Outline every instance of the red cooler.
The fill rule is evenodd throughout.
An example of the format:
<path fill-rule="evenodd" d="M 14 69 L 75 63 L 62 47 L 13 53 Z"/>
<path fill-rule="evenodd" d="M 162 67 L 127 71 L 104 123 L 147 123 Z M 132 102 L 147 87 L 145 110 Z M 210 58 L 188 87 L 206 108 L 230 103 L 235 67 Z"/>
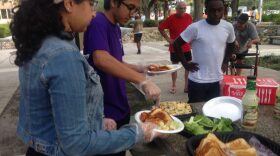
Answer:
<path fill-rule="evenodd" d="M 274 80 L 275 79 L 269 78 L 257 78 L 256 86 L 257 90 L 257 95 L 260 99 L 260 104 L 265 104 L 274 105 L 276 101 L 276 96 L 277 88 L 279 87 L 279 83 Z M 226 96 L 230 96 L 242 99 L 242 98 L 246 91 L 246 86 L 247 78 L 244 76 L 240 76 L 224 75 L 223 88 L 223 95 Z"/>
<path fill-rule="evenodd" d="M 257 78 L 257 85 L 256 83 L 257 91 L 257 95 L 260 99 L 260 104 L 269 104 L 274 105 L 276 102 L 276 96 L 277 88 L 279 87 L 279 83 L 277 83 L 274 79 L 270 78 Z"/>

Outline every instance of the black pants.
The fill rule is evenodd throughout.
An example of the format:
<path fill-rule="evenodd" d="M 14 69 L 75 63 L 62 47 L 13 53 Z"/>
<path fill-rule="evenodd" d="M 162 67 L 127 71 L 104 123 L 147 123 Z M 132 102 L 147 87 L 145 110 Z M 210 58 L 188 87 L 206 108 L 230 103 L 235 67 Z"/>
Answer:
<path fill-rule="evenodd" d="M 188 92 L 189 101 L 187 102 L 191 103 L 207 101 L 213 98 L 220 96 L 220 87 L 219 82 L 209 83 L 197 83 L 189 79 L 188 89 L 189 93 Z"/>
<path fill-rule="evenodd" d="M 34 150 L 33 148 L 29 147 L 26 153 L 26 156 L 47 156 L 47 155 L 40 153 Z"/>
<path fill-rule="evenodd" d="M 171 52 L 170 55 L 170 59 L 172 62 L 172 63 L 176 62 L 174 63 L 179 62 L 180 62 L 181 59 L 180 59 L 178 54 L 175 52 Z M 184 56 L 187 61 L 191 61 L 192 59 L 191 51 L 184 53 Z"/>

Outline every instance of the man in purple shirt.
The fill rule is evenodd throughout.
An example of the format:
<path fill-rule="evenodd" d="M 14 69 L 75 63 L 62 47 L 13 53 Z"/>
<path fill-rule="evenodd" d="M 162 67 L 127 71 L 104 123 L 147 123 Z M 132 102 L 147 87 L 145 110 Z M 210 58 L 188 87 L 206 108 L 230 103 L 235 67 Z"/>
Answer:
<path fill-rule="evenodd" d="M 146 95 L 146 98 L 156 100 L 159 98 L 160 90 L 156 85 L 149 80 L 141 73 L 144 69 L 139 66 L 134 65 L 123 62 L 122 58 L 124 54 L 122 43 L 120 28 L 117 23 L 124 24 L 131 18 L 138 8 L 140 0 L 104 0 L 104 13 L 97 13 L 96 17 L 92 20 L 90 25 L 84 35 L 84 53 L 90 55 L 88 61 L 98 72 L 101 78 L 101 82 L 104 93 L 104 99 L 105 129 L 110 130 L 121 127 L 123 125 L 128 123 L 130 118 L 130 110 L 127 98 L 125 81 L 133 82 L 139 85 Z M 124 156 L 124 153 L 120 154 Z"/>

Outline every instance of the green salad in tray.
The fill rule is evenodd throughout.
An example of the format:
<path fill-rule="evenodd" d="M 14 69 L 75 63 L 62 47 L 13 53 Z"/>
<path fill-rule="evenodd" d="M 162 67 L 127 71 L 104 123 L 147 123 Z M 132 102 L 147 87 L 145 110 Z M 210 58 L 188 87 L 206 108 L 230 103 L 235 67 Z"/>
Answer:
<path fill-rule="evenodd" d="M 214 118 L 210 118 L 206 116 L 202 115 L 198 115 L 194 116 L 191 116 L 189 120 L 184 122 L 185 130 L 194 135 L 207 134 L 205 133 L 214 132 L 229 132 L 233 131 L 232 122 L 232 120 L 228 118 L 221 117 L 220 119 Z"/>

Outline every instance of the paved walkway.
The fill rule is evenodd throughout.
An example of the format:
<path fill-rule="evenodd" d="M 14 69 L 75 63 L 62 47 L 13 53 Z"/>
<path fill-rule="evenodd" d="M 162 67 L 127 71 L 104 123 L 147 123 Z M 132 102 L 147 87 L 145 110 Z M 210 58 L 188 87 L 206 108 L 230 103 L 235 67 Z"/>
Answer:
<path fill-rule="evenodd" d="M 19 84 L 18 79 L 18 67 L 11 63 L 14 58 L 10 53 L 16 50 L 10 49 L 8 50 L 0 50 L 0 111 L 0 116 L 17 88 Z M 150 42 L 148 43 L 142 43 L 142 54 L 137 56 L 136 52 L 137 52 L 135 43 L 125 43 L 124 45 L 125 55 L 124 60 L 130 63 L 136 63 L 146 64 L 150 62 L 153 63 L 158 62 L 162 62 L 169 63 L 169 56 L 168 47 L 165 46 L 166 42 Z M 177 87 L 177 94 L 170 94 L 169 91 L 171 84 L 171 76 L 168 74 L 150 77 L 162 90 L 161 101 L 174 100 L 178 100 L 187 101 L 187 94 L 183 92 L 184 86 L 184 71 L 182 67 L 178 72 Z M 280 72 L 268 69 L 259 68 L 259 77 L 271 77 L 275 79 L 280 83 Z M 261 55 L 266 55 L 274 53 L 276 55 L 280 55 L 280 46 L 260 45 Z M 253 48 L 252 51 L 256 51 Z M 127 153 L 128 156 L 131 154 Z"/>
<path fill-rule="evenodd" d="M 3 110 L 17 88 L 19 84 L 18 79 L 18 69 L 15 65 L 10 62 L 15 58 L 11 56 L 10 52 L 15 51 L 15 49 L 11 49 L 7 50 L 0 50 L 0 111 L 0 115 Z M 147 42 L 142 44 L 142 54 L 137 56 L 136 43 L 125 43 L 124 45 L 125 55 L 124 59 L 128 62 L 133 63 L 137 63 L 146 64 L 150 62 L 154 63 L 155 62 L 164 62 L 169 63 L 169 58 L 168 47 L 166 46 L 166 42 Z M 184 72 L 183 68 L 178 71 L 177 88 L 177 94 L 170 94 L 169 91 L 171 84 L 171 76 L 168 74 L 157 76 L 150 77 L 154 82 L 158 84 L 162 91 L 161 100 L 187 100 L 187 94 L 183 93 L 184 85 Z M 273 54 L 276 55 L 280 55 L 280 46 L 270 45 L 260 45 L 261 56 Z M 280 83 L 280 72 L 268 69 L 259 68 L 259 77 L 271 77 L 275 79 Z M 255 51 L 255 49 L 251 49 L 251 51 Z"/>
<path fill-rule="evenodd" d="M 169 62 L 169 56 L 168 47 L 166 46 L 166 42 L 151 42 L 147 43 L 142 43 L 142 54 L 137 56 L 136 43 L 128 43 L 124 44 L 125 56 L 125 61 L 138 64 L 139 63 L 146 64 L 150 62 Z M 154 82 L 160 87 L 162 91 L 161 100 L 163 101 L 176 100 L 180 100 L 187 101 L 187 94 L 183 92 L 184 88 L 184 71 L 182 67 L 178 72 L 177 85 L 177 90 L 176 94 L 169 93 L 171 85 L 171 78 L 170 74 L 161 75 L 159 76 L 155 76 L 151 77 Z M 260 52 L 260 56 L 270 55 L 272 54 L 276 55 L 280 55 L 280 46 L 270 45 L 259 45 Z M 258 67 L 259 77 L 271 77 L 280 82 L 280 72 L 266 68 Z M 243 70 L 245 75 L 249 75 L 250 70 Z M 253 48 L 249 50 L 255 53 L 256 49 Z"/>
<path fill-rule="evenodd" d="M 12 52 L 16 50 L 14 49 L 9 49 L 7 50 L 0 50 L 0 93 L 0 114 L 1 116 L 2 112 L 8 103 L 11 98 L 13 94 L 16 90 L 19 84 L 18 77 L 18 67 L 13 64 L 10 63 L 10 58 L 12 62 L 14 59 L 13 55 L 11 58 L 10 52 Z"/>

